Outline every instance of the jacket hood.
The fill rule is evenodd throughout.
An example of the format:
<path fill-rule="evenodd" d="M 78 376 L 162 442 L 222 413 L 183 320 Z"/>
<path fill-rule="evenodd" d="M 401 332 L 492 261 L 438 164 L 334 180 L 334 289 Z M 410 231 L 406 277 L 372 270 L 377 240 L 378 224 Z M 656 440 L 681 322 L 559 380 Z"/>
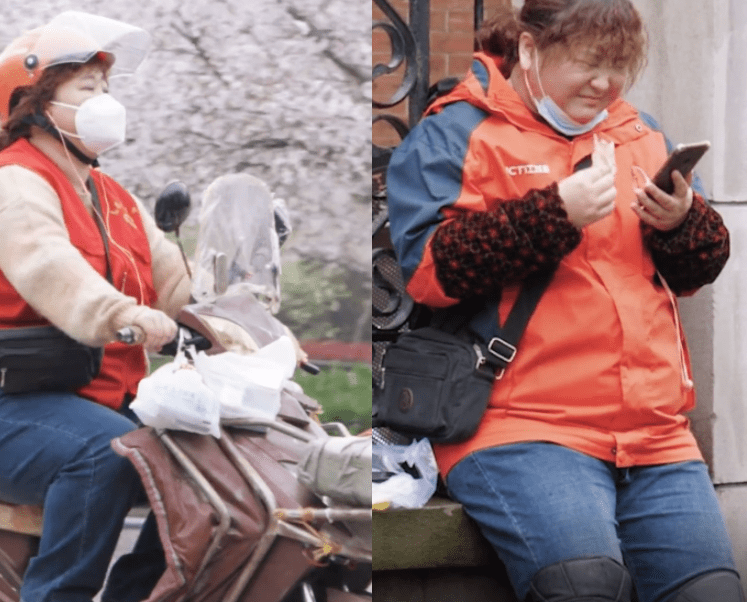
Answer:
<path fill-rule="evenodd" d="M 464 101 L 492 115 L 501 116 L 521 130 L 535 131 L 560 137 L 565 137 L 553 129 L 527 107 L 519 95 L 501 73 L 499 67 L 501 59 L 481 52 L 475 52 L 472 66 L 466 77 L 449 92 L 432 103 L 426 110 L 425 115 L 438 113 L 447 105 L 457 102 Z M 616 142 L 620 143 L 628 140 L 631 135 L 641 134 L 639 129 L 620 127 L 639 118 L 637 110 L 623 99 L 619 98 L 608 107 L 609 116 L 592 130 L 593 133 L 603 133 Z"/>

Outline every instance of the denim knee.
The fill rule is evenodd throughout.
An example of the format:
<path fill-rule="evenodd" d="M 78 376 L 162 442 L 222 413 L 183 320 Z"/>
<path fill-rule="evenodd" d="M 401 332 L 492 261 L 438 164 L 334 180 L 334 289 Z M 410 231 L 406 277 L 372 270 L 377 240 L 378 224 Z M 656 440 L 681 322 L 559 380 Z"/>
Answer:
<path fill-rule="evenodd" d="M 615 507 L 615 488 L 606 465 L 600 461 L 559 446 L 540 442 L 532 442 L 486 449 L 472 454 L 455 466 L 446 478 L 450 494 L 478 524 L 482 533 L 492 545 L 505 565 L 515 591 L 520 599 L 527 595 L 531 581 L 538 570 L 564 560 L 583 557 L 607 557 L 622 565 L 623 559 L 616 530 Z"/>
<path fill-rule="evenodd" d="M 112 410 L 71 394 L 40 393 L 14 396 L 0 394 L 0 489 L 6 501 L 27 504 L 42 504 L 50 486 L 61 479 L 77 474 L 81 486 L 86 487 L 94 480 L 111 480 L 110 474 L 122 479 L 122 484 L 126 485 L 134 473 L 127 462 L 117 456 L 111 448 L 111 439 L 136 429 L 136 424 Z M 96 467 L 90 478 L 82 476 L 87 462 Z"/>
<path fill-rule="evenodd" d="M 91 461 L 93 465 L 91 484 L 99 488 L 111 486 L 113 495 L 126 496 L 133 500 L 138 496 L 141 486 L 139 475 L 130 461 L 116 453 L 111 445 L 111 440 L 134 430 L 135 426 L 128 421 L 111 424 L 81 447 L 77 460 L 84 462 Z"/>

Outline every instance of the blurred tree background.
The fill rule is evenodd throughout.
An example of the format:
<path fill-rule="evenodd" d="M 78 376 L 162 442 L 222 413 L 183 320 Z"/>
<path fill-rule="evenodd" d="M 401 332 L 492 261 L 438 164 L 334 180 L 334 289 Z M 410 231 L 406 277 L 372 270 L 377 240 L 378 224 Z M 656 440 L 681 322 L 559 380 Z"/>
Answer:
<path fill-rule="evenodd" d="M 331 338 L 347 341 L 368 341 L 371 306 L 370 264 L 371 80 L 370 2 L 337 0 L 107 0 L 38 0 L 34 2 L 5 1 L 0 43 L 3 47 L 24 30 L 39 26 L 65 10 L 81 10 L 117 19 L 145 28 L 153 37 L 150 54 L 134 76 L 112 80 L 112 91 L 128 108 L 128 141 L 101 157 L 102 168 L 151 206 L 161 188 L 172 179 L 182 180 L 189 187 L 197 210 L 202 193 L 215 176 L 242 171 L 265 180 L 275 195 L 286 200 L 294 230 L 283 250 L 283 307 L 279 316 L 301 338 Z"/>

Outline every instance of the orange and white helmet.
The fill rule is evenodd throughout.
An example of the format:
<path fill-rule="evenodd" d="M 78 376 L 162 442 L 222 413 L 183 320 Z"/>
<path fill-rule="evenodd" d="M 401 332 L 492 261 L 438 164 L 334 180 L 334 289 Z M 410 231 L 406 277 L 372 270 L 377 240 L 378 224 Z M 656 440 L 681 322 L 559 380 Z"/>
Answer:
<path fill-rule="evenodd" d="M 46 25 L 27 32 L 10 43 L 0 55 L 0 124 L 4 124 L 9 117 L 11 96 L 17 88 L 34 85 L 47 67 L 70 63 L 84 63 L 99 54 L 110 67 L 110 75 L 121 75 L 133 73 L 147 54 L 151 36 L 143 29 L 112 19 L 75 11 L 67 11 L 57 16 Z"/>

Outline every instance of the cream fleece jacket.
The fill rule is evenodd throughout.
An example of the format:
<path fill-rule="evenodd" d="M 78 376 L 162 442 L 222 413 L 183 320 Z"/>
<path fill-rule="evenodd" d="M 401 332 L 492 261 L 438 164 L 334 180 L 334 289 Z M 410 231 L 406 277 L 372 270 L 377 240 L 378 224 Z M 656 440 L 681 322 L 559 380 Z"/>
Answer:
<path fill-rule="evenodd" d="M 15 289 L 33 309 L 70 336 L 83 343 L 98 346 L 114 341 L 117 330 L 132 323 L 137 314 L 143 310 L 136 300 L 119 292 L 86 261 L 70 241 L 59 200 L 53 188 L 39 175 L 23 167 L 11 165 L 0 167 L 0 269 Z M 166 238 L 142 204 L 136 199 L 151 250 L 153 281 L 158 297 L 156 307 L 173 318 L 189 300 L 190 282 L 178 247 Z M 81 198 L 91 212 L 91 200 L 82 193 Z"/>

